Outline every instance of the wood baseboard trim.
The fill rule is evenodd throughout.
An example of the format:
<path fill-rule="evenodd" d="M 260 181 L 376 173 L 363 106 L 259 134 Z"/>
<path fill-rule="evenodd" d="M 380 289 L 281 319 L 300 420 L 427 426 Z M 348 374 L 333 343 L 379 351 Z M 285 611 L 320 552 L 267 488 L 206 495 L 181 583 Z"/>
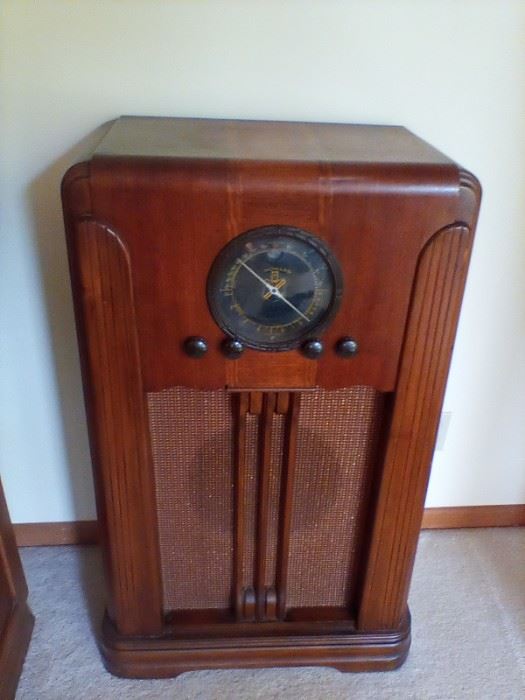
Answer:
<path fill-rule="evenodd" d="M 77 545 L 97 544 L 98 540 L 98 523 L 94 520 L 88 521 L 51 522 L 41 523 L 29 523 L 13 524 L 16 542 L 19 547 L 32 546 Z"/>
<path fill-rule="evenodd" d="M 513 505 L 471 506 L 433 508 L 425 509 L 422 524 L 422 529 L 440 529 L 525 526 L 525 504 L 511 504 Z M 96 520 L 84 521 L 13 524 L 17 544 L 20 548 L 26 546 L 83 545 L 94 544 L 98 543 L 98 525 Z"/>
<path fill-rule="evenodd" d="M 443 529 L 497 527 L 520 526 L 525 526 L 525 504 L 512 504 L 510 505 L 470 506 L 431 508 L 425 509 L 422 524 L 422 529 Z"/>

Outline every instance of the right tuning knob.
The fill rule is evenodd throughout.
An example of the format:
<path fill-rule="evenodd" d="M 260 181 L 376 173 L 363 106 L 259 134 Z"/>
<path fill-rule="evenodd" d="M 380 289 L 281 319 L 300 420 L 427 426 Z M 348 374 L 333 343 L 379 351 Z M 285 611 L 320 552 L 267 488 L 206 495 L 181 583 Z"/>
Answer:
<path fill-rule="evenodd" d="M 335 346 L 335 351 L 340 357 L 345 358 L 349 358 L 354 356 L 358 353 L 359 347 L 357 341 L 353 338 L 348 336 L 344 336 L 338 340 Z"/>

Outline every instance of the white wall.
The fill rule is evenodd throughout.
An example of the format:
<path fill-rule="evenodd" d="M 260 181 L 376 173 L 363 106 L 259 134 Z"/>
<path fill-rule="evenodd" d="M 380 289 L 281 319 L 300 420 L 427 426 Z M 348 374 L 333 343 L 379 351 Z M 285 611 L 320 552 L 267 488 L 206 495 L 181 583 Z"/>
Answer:
<path fill-rule="evenodd" d="M 404 124 L 474 171 L 484 184 L 484 201 L 445 405 L 453 416 L 444 449 L 436 455 L 427 506 L 525 502 L 525 260 L 524 55 L 525 3 L 521 0 L 227 0 L 4 0 L 0 10 L 0 80 L 2 197 L 1 266 L 1 346 L 0 469 L 14 522 L 90 519 L 94 514 L 91 481 L 58 191 L 62 172 L 97 140 L 99 125 L 121 114 L 268 118 Z"/>

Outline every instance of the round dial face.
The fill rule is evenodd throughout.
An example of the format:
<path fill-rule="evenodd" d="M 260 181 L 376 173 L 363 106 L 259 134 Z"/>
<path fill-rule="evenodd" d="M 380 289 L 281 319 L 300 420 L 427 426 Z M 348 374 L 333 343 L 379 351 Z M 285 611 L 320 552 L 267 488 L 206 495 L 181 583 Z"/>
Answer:
<path fill-rule="evenodd" d="M 210 309 L 218 325 L 227 333 L 238 338 L 249 347 L 265 350 L 286 350 L 297 346 L 305 339 L 322 330 L 337 311 L 342 290 L 341 274 L 336 259 L 324 243 L 314 236 L 302 230 L 286 226 L 268 226 L 249 231 L 232 240 L 219 254 L 213 264 L 209 275 L 207 291 Z"/>

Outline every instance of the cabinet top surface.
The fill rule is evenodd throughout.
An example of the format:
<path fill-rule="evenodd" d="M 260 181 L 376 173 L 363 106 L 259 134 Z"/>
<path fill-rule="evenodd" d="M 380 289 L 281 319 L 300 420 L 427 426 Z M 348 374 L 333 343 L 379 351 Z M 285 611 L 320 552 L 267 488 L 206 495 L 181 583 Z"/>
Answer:
<path fill-rule="evenodd" d="M 111 126 L 95 152 L 95 157 L 127 157 L 240 160 L 253 161 L 281 161 L 424 165 L 452 165 L 450 159 L 403 127 L 295 122 L 281 122 L 184 118 L 120 117 Z"/>

